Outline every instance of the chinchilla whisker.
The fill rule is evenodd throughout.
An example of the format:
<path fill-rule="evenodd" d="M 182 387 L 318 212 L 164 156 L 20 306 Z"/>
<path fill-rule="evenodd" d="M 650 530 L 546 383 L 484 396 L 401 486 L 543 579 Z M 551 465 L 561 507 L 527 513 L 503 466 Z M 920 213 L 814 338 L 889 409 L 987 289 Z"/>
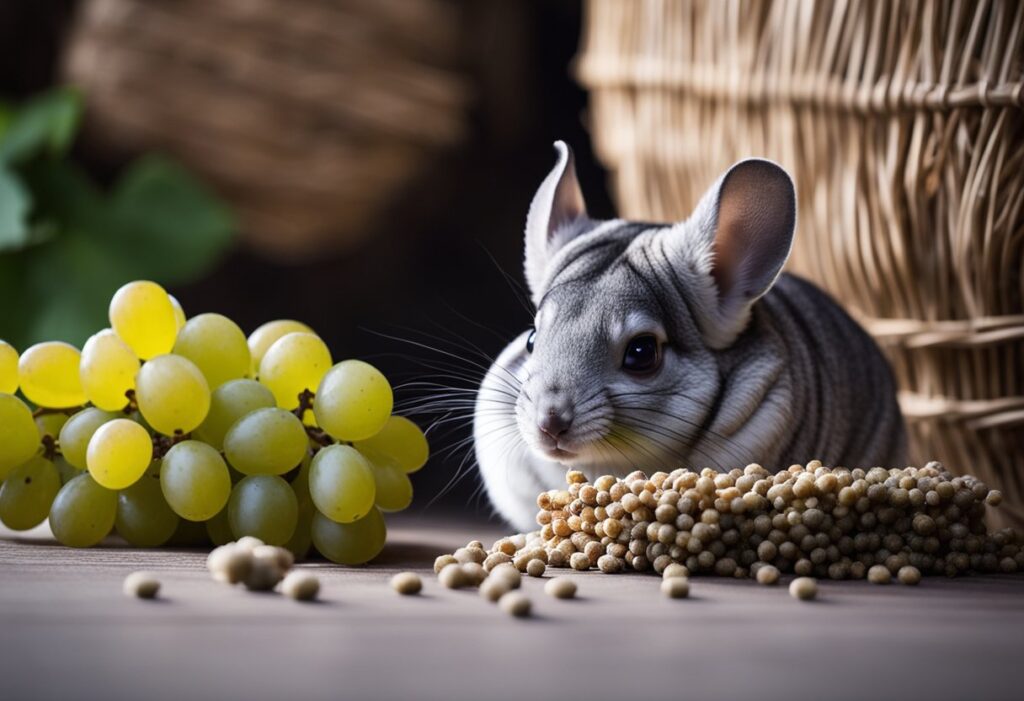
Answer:
<path fill-rule="evenodd" d="M 503 278 L 508 284 L 514 296 L 531 319 L 534 317 L 534 310 L 527 290 L 523 288 L 519 280 L 514 277 L 504 270 L 497 260 L 485 246 L 481 243 L 484 251 Z"/>
<path fill-rule="evenodd" d="M 667 428 L 660 424 L 637 417 L 619 417 L 620 423 L 634 427 L 644 432 L 646 437 L 664 447 L 671 452 L 678 453 L 678 446 L 663 442 L 658 437 L 674 440 L 713 464 L 719 464 L 708 453 L 695 445 L 697 435 L 688 436 Z M 719 437 L 715 434 L 709 432 L 709 443 L 727 453 L 730 460 L 738 463 L 743 462 L 744 458 L 733 450 L 734 444 L 730 439 Z"/>
<path fill-rule="evenodd" d="M 653 409 L 645 407 L 621 405 L 625 408 L 637 411 L 642 411 L 677 420 L 696 429 L 700 432 L 716 439 L 715 447 L 729 448 L 738 447 L 732 439 L 707 428 L 702 427 L 696 422 L 658 408 Z M 658 428 L 673 435 L 666 436 L 689 440 L 703 437 L 699 435 L 689 436 L 672 430 L 661 424 L 651 421 L 647 421 L 647 425 Z M 630 417 L 640 421 L 646 421 L 639 417 Z M 737 454 L 732 454 L 730 458 L 738 458 Z"/>

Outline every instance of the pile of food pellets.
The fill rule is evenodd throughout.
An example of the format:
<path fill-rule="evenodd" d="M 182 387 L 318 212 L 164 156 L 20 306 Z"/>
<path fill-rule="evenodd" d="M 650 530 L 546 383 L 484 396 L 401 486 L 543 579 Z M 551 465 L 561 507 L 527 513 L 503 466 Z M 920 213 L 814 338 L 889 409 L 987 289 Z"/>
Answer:
<path fill-rule="evenodd" d="M 252 536 L 245 536 L 238 540 L 218 547 L 211 551 L 207 559 L 207 567 L 213 579 L 231 585 L 241 583 L 251 591 L 272 591 L 280 583 L 282 594 L 298 600 L 313 600 L 319 592 L 319 580 L 312 574 L 303 570 L 293 570 L 294 556 L 287 548 L 269 545 Z"/>
<path fill-rule="evenodd" d="M 487 551 L 477 540 L 434 562 L 440 581 L 447 586 L 478 585 L 488 599 L 496 585 L 487 584 L 499 566 L 518 575 L 542 576 L 547 568 L 596 569 L 604 573 L 653 570 L 665 577 L 662 590 L 671 597 L 687 596 L 687 578 L 693 573 L 755 579 L 761 584 L 774 585 L 782 574 L 796 574 L 789 591 L 797 598 L 813 598 L 817 590 L 813 578 L 864 579 L 881 585 L 895 580 L 913 586 L 925 574 L 956 576 L 974 572 L 1014 572 L 1024 569 L 1024 539 L 1010 528 L 989 533 L 984 522 L 986 506 L 998 506 L 1002 495 L 971 476 L 954 476 L 936 461 L 922 467 L 857 469 L 831 468 L 813 461 L 774 474 L 756 463 L 728 472 L 678 470 L 647 475 L 637 470 L 623 479 L 605 475 L 589 483 L 583 472 L 572 470 L 566 474 L 567 489 L 545 491 L 537 497 L 539 530 L 500 539 Z"/>

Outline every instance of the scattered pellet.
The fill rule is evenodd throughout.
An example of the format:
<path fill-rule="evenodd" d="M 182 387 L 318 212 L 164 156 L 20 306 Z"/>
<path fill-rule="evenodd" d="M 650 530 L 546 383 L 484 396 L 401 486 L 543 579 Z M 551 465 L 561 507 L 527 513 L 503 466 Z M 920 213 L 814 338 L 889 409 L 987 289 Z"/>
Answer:
<path fill-rule="evenodd" d="M 876 584 L 888 584 L 891 582 L 892 576 L 889 568 L 884 565 L 874 565 L 868 569 L 867 577 L 870 582 Z"/>
<path fill-rule="evenodd" d="M 487 579 L 501 580 L 507 583 L 509 589 L 516 589 L 521 586 L 522 576 L 520 572 L 510 564 L 506 563 L 497 566 L 490 572 Z"/>
<path fill-rule="evenodd" d="M 495 567 L 500 564 L 512 562 L 512 557 L 504 552 L 493 552 L 484 560 L 483 565 L 485 571 L 490 572 Z"/>
<path fill-rule="evenodd" d="M 452 563 L 444 566 L 438 574 L 438 579 L 441 584 L 447 588 L 454 589 L 460 588 L 468 585 L 465 572 L 460 564 L 456 563 Z"/>
<path fill-rule="evenodd" d="M 313 574 L 307 571 L 301 570 L 293 570 L 286 575 L 281 583 L 281 592 L 290 598 L 301 601 L 308 601 L 316 598 L 320 589 L 320 583 L 318 578 Z"/>
<path fill-rule="evenodd" d="M 161 585 L 160 581 L 151 573 L 143 571 L 137 571 L 128 575 L 123 582 L 123 590 L 125 595 L 145 599 L 151 599 L 156 597 L 160 589 Z"/>
<path fill-rule="evenodd" d="M 475 562 L 470 562 L 461 564 L 461 568 L 464 574 L 464 578 L 467 584 L 471 586 L 478 586 L 488 575 L 483 566 Z"/>
<path fill-rule="evenodd" d="M 241 548 L 252 550 L 260 546 L 265 545 L 263 541 L 253 536 L 243 536 L 237 540 L 234 544 Z"/>
<path fill-rule="evenodd" d="M 666 579 L 674 577 L 689 577 L 690 573 L 686 566 L 678 563 L 673 562 L 662 570 L 662 577 Z"/>
<path fill-rule="evenodd" d="M 207 559 L 207 566 L 212 576 L 215 580 L 230 584 L 236 584 L 245 580 L 248 576 L 252 568 L 254 548 L 240 546 L 236 543 L 230 543 L 213 549 Z"/>
<path fill-rule="evenodd" d="M 483 563 L 488 554 L 481 548 L 472 548 L 464 547 L 456 550 L 453 554 L 454 558 L 460 563 L 475 563 L 479 564 Z"/>
<path fill-rule="evenodd" d="M 419 575 L 413 572 L 406 571 L 395 574 L 390 581 L 391 587 L 398 593 L 404 595 L 411 595 L 418 594 L 422 589 L 422 581 Z"/>
<path fill-rule="evenodd" d="M 271 591 L 284 578 L 284 572 L 279 568 L 276 556 L 256 557 L 254 551 L 251 568 L 243 581 L 246 588 L 253 591 Z"/>
<path fill-rule="evenodd" d="M 897 574 L 897 578 L 900 583 L 906 585 L 917 585 L 921 579 L 921 572 L 914 566 L 907 565 L 900 568 Z"/>
<path fill-rule="evenodd" d="M 813 599 L 817 596 L 818 588 L 817 582 L 814 578 L 808 577 L 797 577 L 790 583 L 789 592 L 792 597 L 802 600 L 809 600 Z"/>
<path fill-rule="evenodd" d="M 453 555 L 448 554 L 438 556 L 435 560 L 433 567 L 435 574 L 439 574 L 444 567 L 450 564 L 456 564 L 459 562 Z"/>
<path fill-rule="evenodd" d="M 689 578 L 676 576 L 665 579 L 661 582 L 661 591 L 666 597 L 675 599 L 682 598 L 687 598 L 689 595 Z"/>
<path fill-rule="evenodd" d="M 512 586 L 507 578 L 489 576 L 480 586 L 479 591 L 481 596 L 491 602 L 497 602 L 503 595 L 512 590 Z"/>
<path fill-rule="evenodd" d="M 529 616 L 532 607 L 530 598 L 517 591 L 511 591 L 502 595 L 498 601 L 498 604 L 501 609 L 512 616 L 521 618 Z"/>
<path fill-rule="evenodd" d="M 780 573 L 778 569 L 772 565 L 764 565 L 757 569 L 757 572 L 755 576 L 758 583 L 764 585 L 773 585 L 777 583 L 780 577 Z"/>
<path fill-rule="evenodd" d="M 547 594 L 553 597 L 561 599 L 567 599 L 574 598 L 577 590 L 577 584 L 567 577 L 554 577 L 546 583 L 544 589 Z"/>
<path fill-rule="evenodd" d="M 534 558 L 527 563 L 526 572 L 530 577 L 542 577 L 546 570 L 546 566 L 544 562 L 538 558 Z"/>

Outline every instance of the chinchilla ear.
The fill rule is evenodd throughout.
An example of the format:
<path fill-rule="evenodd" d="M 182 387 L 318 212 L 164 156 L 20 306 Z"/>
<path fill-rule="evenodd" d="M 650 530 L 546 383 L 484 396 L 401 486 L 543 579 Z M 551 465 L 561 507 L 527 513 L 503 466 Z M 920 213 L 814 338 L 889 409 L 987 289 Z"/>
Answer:
<path fill-rule="evenodd" d="M 703 197 L 689 220 L 666 231 L 671 240 L 666 243 L 676 270 L 683 269 L 699 296 L 698 321 L 709 345 L 719 349 L 730 345 L 748 324 L 752 304 L 770 289 L 779 275 L 791 252 L 796 218 L 796 197 L 792 180 L 783 168 L 770 160 L 748 159 L 733 165 Z"/>
<path fill-rule="evenodd" d="M 558 161 L 540 186 L 531 204 L 528 214 L 525 235 L 525 275 L 534 303 L 538 302 L 543 292 L 544 275 L 549 261 L 562 246 L 581 232 L 588 221 L 584 199 L 576 175 L 572 150 L 562 141 L 555 141 L 554 146 L 558 155 Z"/>

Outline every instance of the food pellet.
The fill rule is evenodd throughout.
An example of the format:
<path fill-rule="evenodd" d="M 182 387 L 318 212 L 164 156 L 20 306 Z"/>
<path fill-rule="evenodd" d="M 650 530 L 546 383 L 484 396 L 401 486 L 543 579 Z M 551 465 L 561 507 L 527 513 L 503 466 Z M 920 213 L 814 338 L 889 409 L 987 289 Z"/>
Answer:
<path fill-rule="evenodd" d="M 683 577 L 671 577 L 661 582 L 661 591 L 666 597 L 674 599 L 687 598 L 689 594 L 689 582 L 687 578 Z"/>
<path fill-rule="evenodd" d="M 481 548 L 472 548 L 464 547 L 456 550 L 453 555 L 457 562 L 465 564 L 470 562 L 480 564 L 486 559 L 487 553 Z"/>
<path fill-rule="evenodd" d="M 151 573 L 142 571 L 138 571 L 130 574 L 124 579 L 123 588 L 125 595 L 144 599 L 151 599 L 156 597 L 160 589 L 161 585 L 160 581 Z"/>
<path fill-rule="evenodd" d="M 449 554 L 441 555 L 435 559 L 433 567 L 435 574 L 439 574 L 444 567 L 450 564 L 457 564 L 459 561 L 453 556 Z"/>
<path fill-rule="evenodd" d="M 683 565 L 674 562 L 665 567 L 662 573 L 663 578 L 667 579 L 674 577 L 689 577 L 689 570 Z"/>
<path fill-rule="evenodd" d="M 890 570 L 884 565 L 874 565 L 868 570 L 867 577 L 870 582 L 876 584 L 889 584 L 892 578 Z"/>
<path fill-rule="evenodd" d="M 320 584 L 319 580 L 316 576 L 309 572 L 301 570 L 295 570 L 290 572 L 286 575 L 281 583 L 281 589 L 282 593 L 290 598 L 301 601 L 308 601 L 316 598 L 320 589 Z"/>
<path fill-rule="evenodd" d="M 802 600 L 810 600 L 816 597 L 818 590 L 817 580 L 809 577 L 798 577 L 791 582 L 789 588 L 789 592 L 792 597 Z"/>
<path fill-rule="evenodd" d="M 764 565 L 758 569 L 755 576 L 758 583 L 764 585 L 773 585 L 777 583 L 781 574 L 778 569 L 771 565 Z"/>
<path fill-rule="evenodd" d="M 617 558 L 611 555 L 603 555 L 598 558 L 597 563 L 598 569 L 602 572 L 607 574 L 620 572 L 623 566 L 621 561 Z"/>
<path fill-rule="evenodd" d="M 521 618 L 529 616 L 532 607 L 531 600 L 523 594 L 517 591 L 511 591 L 501 596 L 498 602 L 498 606 L 504 611 L 512 616 Z"/>
<path fill-rule="evenodd" d="M 422 580 L 418 574 L 411 572 L 400 572 L 393 576 L 390 581 L 391 587 L 398 593 L 404 595 L 413 595 L 419 593 L 422 589 Z"/>
<path fill-rule="evenodd" d="M 513 589 L 508 579 L 501 577 L 488 577 L 480 586 L 479 591 L 481 596 L 491 602 L 496 602 L 505 594 Z"/>
<path fill-rule="evenodd" d="M 464 573 L 464 578 L 467 584 L 471 586 L 477 586 L 489 575 L 481 565 L 475 562 L 469 562 L 461 565 L 462 572 Z"/>
<path fill-rule="evenodd" d="M 986 530 L 986 512 L 1000 503 L 1001 495 L 973 476 L 954 476 L 939 463 L 931 462 L 922 467 L 855 469 L 829 468 L 814 460 L 774 473 L 755 463 L 726 472 L 678 470 L 648 475 L 638 470 L 621 479 L 606 474 L 589 483 L 579 471 L 567 476 L 567 489 L 550 489 L 537 496 L 539 530 L 502 537 L 487 551 L 468 546 L 457 553 L 461 559 L 481 559 L 491 571 L 507 557 L 523 573 L 534 558 L 544 560 L 547 568 L 597 569 L 603 573 L 652 570 L 672 579 L 676 572 L 697 576 L 704 574 L 777 582 L 781 575 L 815 578 L 863 579 L 878 566 L 893 574 L 912 566 L 922 575 L 955 576 L 972 572 L 1013 572 L 1024 569 L 1024 537 L 1012 529 Z M 872 574 L 872 582 L 884 575 Z"/>
<path fill-rule="evenodd" d="M 521 587 L 522 575 L 515 567 L 510 564 L 503 564 L 495 567 L 488 575 L 488 580 L 500 580 L 507 583 L 509 589 L 515 589 Z"/>
<path fill-rule="evenodd" d="M 447 588 L 454 589 L 460 588 L 468 585 L 465 573 L 460 564 L 455 563 L 445 565 L 438 575 L 438 579 L 441 584 Z"/>
<path fill-rule="evenodd" d="M 921 579 L 921 573 L 916 567 L 908 565 L 900 568 L 897 574 L 897 578 L 900 583 L 906 585 L 917 585 Z"/>
<path fill-rule="evenodd" d="M 527 563 L 526 572 L 530 577 L 541 577 L 545 574 L 546 566 L 545 564 L 541 559 L 534 558 Z"/>
<path fill-rule="evenodd" d="M 547 594 L 553 597 L 561 599 L 569 599 L 575 596 L 577 589 L 577 585 L 570 579 L 566 577 L 554 577 L 546 583 L 544 589 Z"/>
<path fill-rule="evenodd" d="M 585 553 L 575 552 L 570 558 L 570 565 L 574 570 L 585 571 L 589 569 L 591 565 L 590 559 Z"/>
<path fill-rule="evenodd" d="M 254 555 L 251 568 L 243 582 L 246 588 L 253 591 L 270 591 L 283 579 L 284 574 L 280 569 L 275 558 L 267 558 L 257 559 Z"/>
<path fill-rule="evenodd" d="M 243 581 L 248 577 L 253 565 L 254 555 L 254 548 L 240 546 L 236 543 L 230 543 L 214 549 L 207 558 L 207 566 L 214 579 L 230 584 L 236 584 Z"/>

